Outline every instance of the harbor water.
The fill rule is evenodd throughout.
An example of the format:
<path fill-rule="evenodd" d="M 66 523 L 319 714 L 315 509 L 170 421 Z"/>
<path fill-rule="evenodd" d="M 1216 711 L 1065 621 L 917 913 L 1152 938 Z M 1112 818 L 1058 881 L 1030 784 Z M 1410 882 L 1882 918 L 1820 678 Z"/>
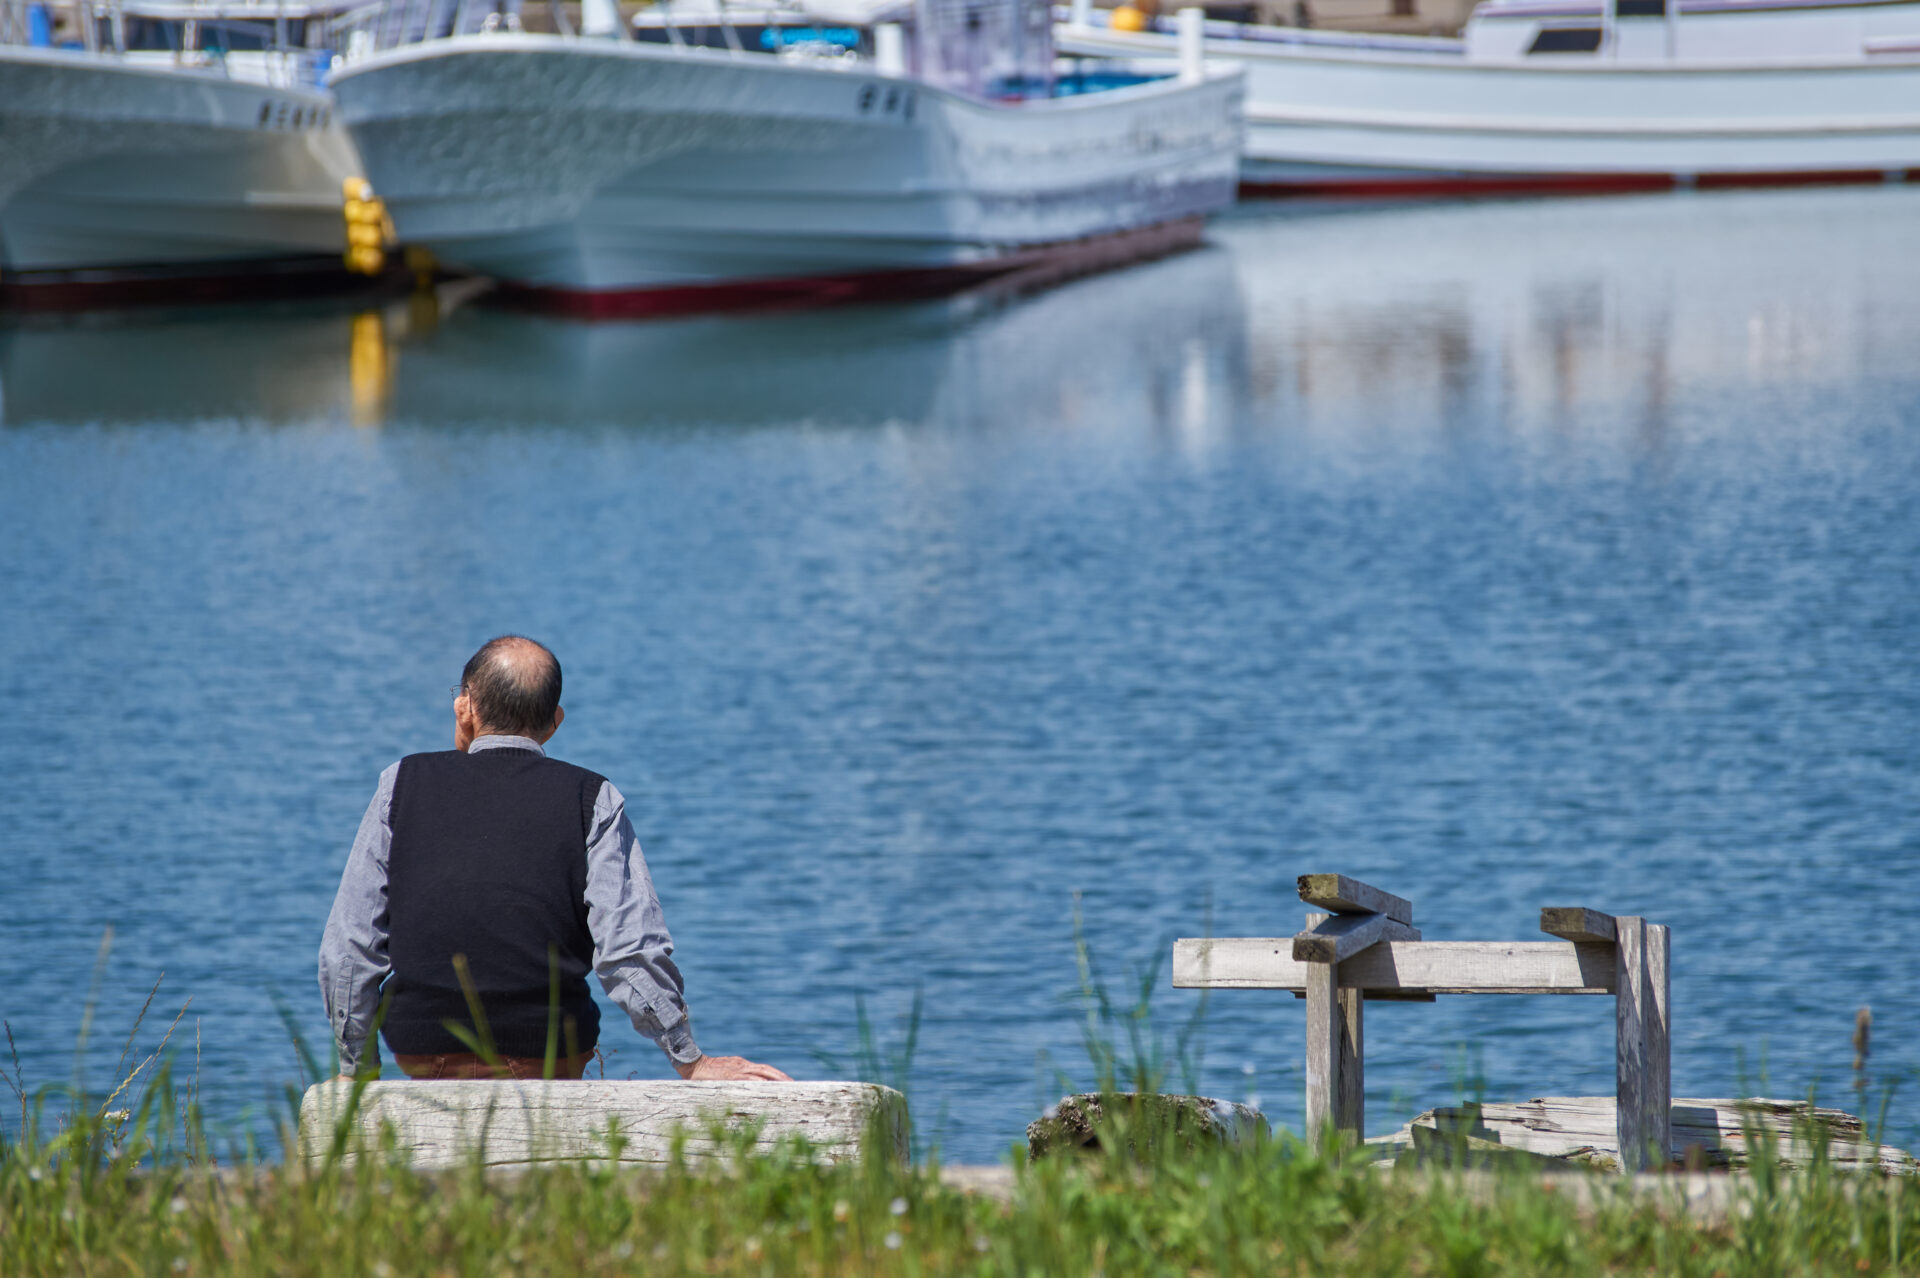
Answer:
<path fill-rule="evenodd" d="M 1288 213 L 1256 206 L 1216 225 L 1203 250 L 1022 299 L 591 326 L 481 306 L 213 310 L 0 330 L 0 1000 L 29 1086 L 106 1079 L 148 988 L 166 977 L 136 1046 L 149 1049 L 191 995 L 172 1045 L 218 1123 L 264 1130 L 301 1070 L 290 1027 L 325 1056 L 314 952 L 354 829 L 382 766 L 451 743 L 450 683 L 480 640 L 515 630 L 550 642 L 565 665 L 567 721 L 552 748 L 622 786 L 669 914 L 701 1044 L 823 1078 L 858 1071 L 857 1002 L 891 1054 L 918 993 L 924 1010 L 909 1077 L 919 1132 L 952 1162 L 995 1159 L 1053 1097 L 1089 1083 L 1073 921 L 1121 1010 L 1150 985 L 1153 1021 L 1170 1041 L 1200 1000 L 1167 981 L 1173 937 L 1288 935 L 1302 925 L 1295 875 L 1339 870 L 1409 897 L 1427 939 L 1533 939 L 1541 905 L 1584 905 L 1672 926 L 1675 1095 L 1805 1094 L 1873 1112 L 1891 1086 L 1890 1136 L 1920 1129 L 1920 901 L 1920 191 L 1895 188 Z M 1607 999 L 1463 998 L 1374 1008 L 1367 1021 L 1369 1131 L 1454 1099 L 1611 1093 L 1613 1010 Z M 1216 993 L 1186 1057 L 1200 1088 L 1300 1127 L 1304 1011 L 1285 993 Z M 609 1014 L 607 1075 L 667 1077 L 665 1059 Z M 1870 1004 L 1874 1048 L 1856 1093 L 1851 1030 Z"/>

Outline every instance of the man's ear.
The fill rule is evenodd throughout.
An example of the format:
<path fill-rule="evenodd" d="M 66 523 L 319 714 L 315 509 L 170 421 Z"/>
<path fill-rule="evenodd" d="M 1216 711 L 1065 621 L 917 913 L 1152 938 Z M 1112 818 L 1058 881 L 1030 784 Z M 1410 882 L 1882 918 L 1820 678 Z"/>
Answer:
<path fill-rule="evenodd" d="M 556 706 L 555 715 L 552 727 L 552 731 L 557 731 L 564 720 L 565 716 L 564 707 Z"/>

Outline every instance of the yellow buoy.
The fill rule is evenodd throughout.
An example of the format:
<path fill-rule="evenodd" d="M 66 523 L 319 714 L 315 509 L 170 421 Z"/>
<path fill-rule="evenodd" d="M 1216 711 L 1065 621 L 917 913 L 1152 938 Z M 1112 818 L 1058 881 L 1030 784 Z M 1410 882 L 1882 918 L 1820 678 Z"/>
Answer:
<path fill-rule="evenodd" d="M 1109 16 L 1109 26 L 1112 30 L 1126 32 L 1140 32 L 1146 29 L 1148 22 L 1147 16 L 1143 11 L 1128 4 L 1124 4 L 1112 10 Z"/>
<path fill-rule="evenodd" d="M 343 181 L 343 213 L 346 225 L 346 248 L 343 260 L 348 270 L 371 276 L 382 274 L 386 264 L 386 250 L 393 246 L 395 238 L 391 221 L 382 202 L 366 179 L 352 176 Z"/>

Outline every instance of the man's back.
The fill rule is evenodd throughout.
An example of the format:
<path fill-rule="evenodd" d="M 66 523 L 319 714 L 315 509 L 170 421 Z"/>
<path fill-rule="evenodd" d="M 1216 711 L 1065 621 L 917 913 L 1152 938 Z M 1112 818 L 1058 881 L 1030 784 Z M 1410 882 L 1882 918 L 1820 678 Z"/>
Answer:
<path fill-rule="evenodd" d="M 505 1056 L 542 1056 L 552 1023 L 555 1047 L 570 1055 L 597 1042 L 598 1016 L 585 980 L 594 960 L 586 909 L 587 846 L 604 777 L 531 750 L 500 748 L 410 755 L 398 765 L 390 811 L 389 911 L 392 1000 L 385 1023 L 386 1037 L 397 1053 L 430 1054 L 468 1050 L 443 1024 L 449 1020 L 474 1029 L 454 956 L 464 956 L 494 1046 Z"/>

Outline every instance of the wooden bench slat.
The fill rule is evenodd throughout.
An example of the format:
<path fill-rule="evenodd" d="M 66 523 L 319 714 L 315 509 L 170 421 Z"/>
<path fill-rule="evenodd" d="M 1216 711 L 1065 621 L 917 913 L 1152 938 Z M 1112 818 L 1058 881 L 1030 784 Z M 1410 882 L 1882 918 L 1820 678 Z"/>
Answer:
<path fill-rule="evenodd" d="M 1388 941 L 1375 944 L 1337 965 L 1339 987 L 1419 993 L 1614 994 L 1617 980 L 1615 946 L 1566 942 L 1454 942 Z M 1308 989 L 1306 964 L 1293 958 L 1293 937 L 1279 938 L 1180 939 L 1174 945 L 1173 984 L 1176 988 Z"/>

